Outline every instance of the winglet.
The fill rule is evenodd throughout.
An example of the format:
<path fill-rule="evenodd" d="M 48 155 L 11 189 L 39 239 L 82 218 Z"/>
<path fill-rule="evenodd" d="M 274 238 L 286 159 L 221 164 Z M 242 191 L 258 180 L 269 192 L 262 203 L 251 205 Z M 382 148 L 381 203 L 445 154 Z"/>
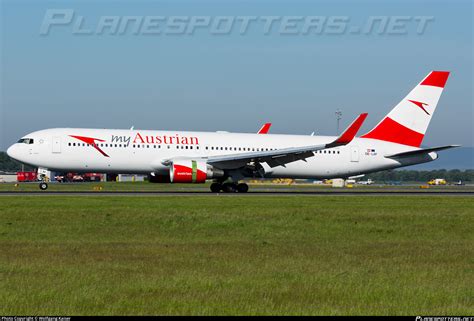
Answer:
<path fill-rule="evenodd" d="M 326 148 L 330 148 L 349 144 L 353 139 L 361 127 L 366 118 L 368 114 L 369 113 L 361 113 L 352 123 L 336 140 L 331 143 L 326 145 Z"/>
<path fill-rule="evenodd" d="M 257 133 L 258 134 L 267 134 L 272 124 L 273 123 L 265 123 L 260 129 Z"/>

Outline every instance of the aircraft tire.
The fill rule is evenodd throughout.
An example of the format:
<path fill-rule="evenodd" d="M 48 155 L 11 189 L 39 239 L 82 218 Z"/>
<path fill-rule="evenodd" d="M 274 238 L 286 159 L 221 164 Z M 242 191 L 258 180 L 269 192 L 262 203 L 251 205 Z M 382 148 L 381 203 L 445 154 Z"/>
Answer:
<path fill-rule="evenodd" d="M 241 183 L 237 185 L 237 191 L 240 193 L 247 193 L 249 189 L 249 186 L 245 183 Z"/>
<path fill-rule="evenodd" d="M 236 185 L 231 183 L 226 183 L 222 185 L 222 190 L 226 193 L 231 193 L 236 192 Z"/>
<path fill-rule="evenodd" d="M 211 192 L 215 193 L 219 193 L 222 189 L 222 185 L 219 183 L 212 183 L 210 187 Z"/>

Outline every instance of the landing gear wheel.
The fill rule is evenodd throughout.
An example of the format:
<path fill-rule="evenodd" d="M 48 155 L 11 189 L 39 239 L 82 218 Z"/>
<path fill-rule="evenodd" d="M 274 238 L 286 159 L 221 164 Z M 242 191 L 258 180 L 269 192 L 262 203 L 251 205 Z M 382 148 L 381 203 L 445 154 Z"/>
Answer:
<path fill-rule="evenodd" d="M 237 185 L 237 191 L 240 193 L 244 193 L 248 192 L 249 188 L 249 186 L 245 183 L 241 183 Z"/>
<path fill-rule="evenodd" d="M 212 183 L 210 187 L 211 191 L 211 192 L 215 193 L 219 193 L 222 189 L 222 185 L 219 183 Z"/>
<path fill-rule="evenodd" d="M 42 190 L 46 190 L 48 188 L 48 184 L 44 182 L 42 182 L 39 184 L 39 188 Z"/>
<path fill-rule="evenodd" d="M 237 187 L 236 186 L 235 184 L 230 183 L 226 183 L 222 185 L 222 190 L 226 193 L 231 193 L 235 192 Z"/>

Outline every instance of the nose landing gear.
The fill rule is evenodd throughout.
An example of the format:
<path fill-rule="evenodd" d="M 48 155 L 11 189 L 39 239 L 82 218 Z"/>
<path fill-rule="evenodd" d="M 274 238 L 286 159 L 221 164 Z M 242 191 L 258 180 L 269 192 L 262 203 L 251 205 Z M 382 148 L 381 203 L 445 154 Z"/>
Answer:
<path fill-rule="evenodd" d="M 42 182 L 39 184 L 39 188 L 42 190 L 46 190 L 48 188 L 48 184 L 46 182 Z"/>

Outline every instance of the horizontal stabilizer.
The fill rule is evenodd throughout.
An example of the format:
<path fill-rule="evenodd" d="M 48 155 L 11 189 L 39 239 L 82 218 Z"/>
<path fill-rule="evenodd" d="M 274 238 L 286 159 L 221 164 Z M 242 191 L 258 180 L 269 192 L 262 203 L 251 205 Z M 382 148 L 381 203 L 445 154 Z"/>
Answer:
<path fill-rule="evenodd" d="M 385 156 L 387 158 L 391 158 L 408 157 L 420 155 L 428 153 L 433 152 L 439 151 L 452 148 L 460 147 L 460 145 L 447 145 L 445 146 L 444 146 L 429 148 L 414 150 L 406 152 L 399 153 Z"/>

